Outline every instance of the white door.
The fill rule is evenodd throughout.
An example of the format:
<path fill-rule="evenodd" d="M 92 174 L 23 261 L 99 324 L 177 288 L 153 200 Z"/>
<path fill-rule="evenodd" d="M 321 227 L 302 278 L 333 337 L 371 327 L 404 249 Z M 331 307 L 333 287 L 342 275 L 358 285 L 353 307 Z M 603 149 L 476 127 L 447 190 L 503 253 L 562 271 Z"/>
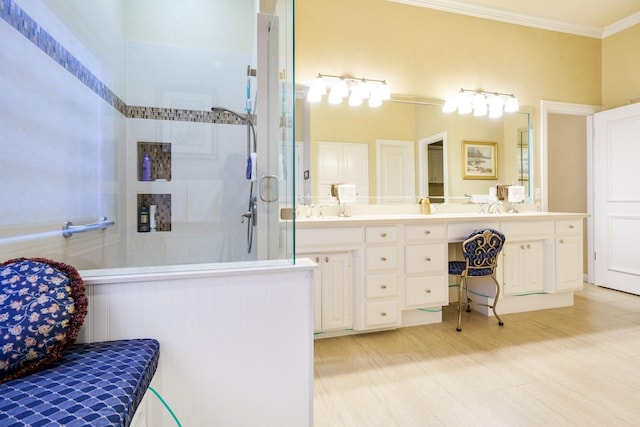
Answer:
<path fill-rule="evenodd" d="M 415 180 L 414 145 L 413 141 L 376 140 L 376 146 L 377 168 L 377 185 L 378 203 L 383 204 L 407 204 L 416 202 L 415 185 Z"/>
<path fill-rule="evenodd" d="M 595 114 L 593 118 L 593 181 L 594 193 L 593 198 L 594 234 L 594 284 L 640 295 L 640 252 L 637 248 L 640 238 L 640 189 L 638 174 L 640 155 L 640 103 Z"/>
<path fill-rule="evenodd" d="M 358 203 L 368 203 L 369 192 L 368 187 L 369 174 L 368 167 L 368 144 L 363 143 L 330 142 L 322 141 L 318 143 L 318 177 L 316 199 L 312 202 L 316 204 L 329 203 L 333 202 L 330 192 L 331 184 L 338 183 L 355 184 Z"/>

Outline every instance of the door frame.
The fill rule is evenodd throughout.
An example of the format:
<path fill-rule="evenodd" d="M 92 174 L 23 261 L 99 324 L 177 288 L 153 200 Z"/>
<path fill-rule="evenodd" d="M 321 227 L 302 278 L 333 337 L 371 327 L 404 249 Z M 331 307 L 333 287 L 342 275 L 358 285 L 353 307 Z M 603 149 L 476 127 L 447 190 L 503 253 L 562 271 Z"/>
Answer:
<path fill-rule="evenodd" d="M 541 170 L 540 174 L 541 202 L 541 211 L 548 211 L 548 114 L 554 114 L 584 116 L 587 118 L 587 141 L 585 141 L 587 158 L 587 212 L 589 215 L 587 219 L 587 282 L 593 283 L 593 259 L 594 243 L 593 238 L 594 234 L 593 213 L 593 140 L 592 115 L 602 110 L 601 106 L 585 104 L 581 104 L 541 100 L 540 105 L 540 148 Z"/>
<path fill-rule="evenodd" d="M 419 197 L 428 197 L 428 161 L 424 160 L 428 158 L 428 146 L 431 144 L 442 141 L 443 150 L 443 172 L 444 198 L 445 202 L 448 201 L 448 161 L 447 154 L 448 150 L 447 145 L 447 130 L 439 133 L 422 138 L 418 142 L 418 158 L 419 188 Z"/>

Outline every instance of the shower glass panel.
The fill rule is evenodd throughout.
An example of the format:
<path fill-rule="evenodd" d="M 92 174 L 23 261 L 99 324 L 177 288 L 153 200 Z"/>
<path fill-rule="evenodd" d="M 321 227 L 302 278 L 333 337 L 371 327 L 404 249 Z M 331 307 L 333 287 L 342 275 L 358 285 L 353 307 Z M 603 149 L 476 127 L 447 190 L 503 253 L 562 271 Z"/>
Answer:
<path fill-rule="evenodd" d="M 11 178 L 22 185 L 2 187 L 0 197 L 14 202 L 0 214 L 0 258 L 43 256 L 66 262 L 80 269 L 273 260 L 294 261 L 293 220 L 280 221 L 280 208 L 293 207 L 293 0 L 262 2 L 255 0 L 197 0 L 183 3 L 170 0 L 41 0 L 1 0 L 8 5 L 0 22 L 3 39 L 3 75 L 0 87 L 11 88 L 0 102 L 6 124 L 0 132 L 0 149 L 12 156 Z M 64 223 L 90 224 L 105 216 L 114 226 L 63 238 L 61 228 Z M 41 28 L 36 37 L 28 31 L 29 26 Z M 56 106 L 39 113 L 43 105 Z"/>

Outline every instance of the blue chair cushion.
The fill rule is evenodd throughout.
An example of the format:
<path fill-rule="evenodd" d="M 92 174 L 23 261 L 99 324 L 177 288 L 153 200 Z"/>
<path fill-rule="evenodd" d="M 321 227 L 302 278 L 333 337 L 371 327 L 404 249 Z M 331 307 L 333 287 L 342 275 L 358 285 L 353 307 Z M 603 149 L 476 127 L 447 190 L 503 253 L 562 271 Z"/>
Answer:
<path fill-rule="evenodd" d="M 466 261 L 449 261 L 449 274 L 454 275 L 461 275 L 465 269 L 466 265 Z M 479 269 L 470 269 L 467 276 L 484 276 L 491 275 L 493 271 L 493 268 L 483 268 Z"/>
<path fill-rule="evenodd" d="M 157 368 L 159 356 L 159 342 L 152 339 L 132 339 L 73 345 L 61 358 L 48 368 L 24 377 L 12 380 L 0 385 L 0 426 L 13 427 L 28 426 L 32 427 L 129 426 Z"/>
<path fill-rule="evenodd" d="M 87 301 L 83 282 L 76 269 L 68 265 L 42 258 L 17 258 L 0 264 L 0 383 L 28 374 L 43 368 L 58 360 L 67 349 L 75 343 L 80 328 L 87 312 Z"/>

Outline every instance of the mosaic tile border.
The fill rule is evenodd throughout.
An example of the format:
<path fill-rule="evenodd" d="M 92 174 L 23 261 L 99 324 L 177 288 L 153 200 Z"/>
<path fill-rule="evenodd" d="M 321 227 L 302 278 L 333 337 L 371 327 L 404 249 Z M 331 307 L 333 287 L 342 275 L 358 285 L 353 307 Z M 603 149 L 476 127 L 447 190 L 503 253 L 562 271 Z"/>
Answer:
<path fill-rule="evenodd" d="M 81 82 L 127 118 L 135 118 L 160 120 L 231 124 L 246 124 L 243 120 L 225 112 L 216 112 L 140 106 L 129 106 L 56 40 L 12 0 L 0 0 L 0 17 L 18 31 L 46 54 L 69 72 Z"/>

